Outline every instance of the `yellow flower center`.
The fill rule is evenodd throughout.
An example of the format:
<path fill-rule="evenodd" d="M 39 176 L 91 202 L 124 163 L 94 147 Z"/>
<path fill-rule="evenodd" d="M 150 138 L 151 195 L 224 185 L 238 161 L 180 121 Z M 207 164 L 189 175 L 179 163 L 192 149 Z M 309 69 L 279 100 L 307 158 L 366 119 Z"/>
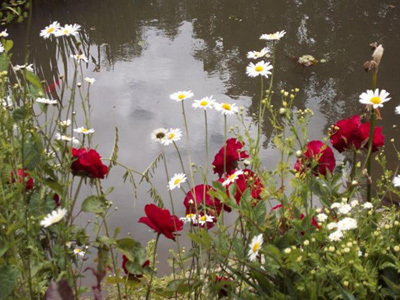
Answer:
<path fill-rule="evenodd" d="M 69 29 L 64 29 L 63 33 L 64 31 L 64 34 L 69 34 L 70 30 L 69 32 Z"/>
<path fill-rule="evenodd" d="M 173 139 L 175 137 L 175 133 L 170 133 L 169 135 L 169 139 Z"/>
<path fill-rule="evenodd" d="M 187 213 L 186 218 L 191 219 L 196 215 L 192 214 L 188 214 Z"/>
<path fill-rule="evenodd" d="M 371 102 L 374 104 L 380 104 L 381 102 L 381 101 L 380 97 L 376 96 L 375 96 L 371 98 L 370 101 Z"/>
<path fill-rule="evenodd" d="M 207 217 L 203 215 L 203 216 L 200 217 L 201 222 L 202 221 L 206 221 L 207 219 Z"/>
<path fill-rule="evenodd" d="M 81 253 L 82 251 L 83 250 L 76 248 L 78 249 L 74 249 L 74 252 L 77 253 Z"/>
<path fill-rule="evenodd" d="M 200 106 L 204 106 L 203 107 L 208 105 L 208 101 L 204 100 L 200 102 Z"/>
<path fill-rule="evenodd" d="M 178 178 L 176 180 L 175 178 L 174 185 L 175 185 L 179 184 L 181 180 L 182 179 Z"/>
<path fill-rule="evenodd" d="M 87 133 L 88 131 L 88 129 L 84 128 L 82 130 L 83 133 Z"/>
<path fill-rule="evenodd" d="M 255 70 L 258 72 L 260 72 L 264 70 L 264 67 L 262 66 L 256 66 Z"/>
<path fill-rule="evenodd" d="M 236 174 L 233 174 L 229 176 L 228 179 L 228 180 L 232 180 L 236 178 Z"/>
<path fill-rule="evenodd" d="M 257 252 L 260 246 L 260 243 L 258 242 L 256 242 L 253 246 L 252 250 L 255 254 Z"/>
<path fill-rule="evenodd" d="M 231 105 L 227 103 L 223 103 L 222 106 L 223 109 L 230 111 L 231 109 Z"/>
<path fill-rule="evenodd" d="M 183 94 L 179 94 L 178 97 L 178 99 L 182 100 L 185 99 L 185 95 Z"/>
<path fill-rule="evenodd" d="M 47 32 L 48 33 L 52 33 L 55 29 L 52 27 L 48 29 Z"/>

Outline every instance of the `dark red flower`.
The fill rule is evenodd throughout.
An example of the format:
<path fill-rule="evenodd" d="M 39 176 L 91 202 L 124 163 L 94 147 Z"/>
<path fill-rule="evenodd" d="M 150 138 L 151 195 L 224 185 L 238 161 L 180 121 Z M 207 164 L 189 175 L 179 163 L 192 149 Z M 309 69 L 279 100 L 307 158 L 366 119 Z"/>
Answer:
<path fill-rule="evenodd" d="M 57 207 L 58 207 L 62 204 L 60 202 L 60 198 L 58 194 L 56 192 L 53 196 L 53 200 Z"/>
<path fill-rule="evenodd" d="M 360 126 L 361 126 L 360 117 L 361 116 L 355 115 L 348 119 L 344 119 L 339 121 L 334 125 L 332 126 L 333 128 L 330 134 L 330 139 L 332 146 L 340 152 L 351 149 L 355 149 L 356 150 L 360 149 L 364 139 L 361 133 Z"/>
<path fill-rule="evenodd" d="M 177 234 L 176 232 L 183 230 L 183 221 L 179 220 L 177 216 L 170 214 L 169 210 L 166 209 L 162 209 L 157 206 L 153 204 L 149 204 L 145 206 L 145 212 L 148 217 L 141 217 L 138 222 L 143 223 L 147 225 L 159 234 L 164 234 L 168 238 L 174 240 Z"/>
<path fill-rule="evenodd" d="M 313 172 L 314 175 L 323 174 L 321 175 L 326 175 L 327 171 L 333 172 L 336 165 L 335 158 L 332 149 L 321 141 L 310 141 L 307 145 L 307 149 L 302 158 L 297 160 L 294 167 L 298 172 L 304 172 L 304 168 L 310 168 L 312 162 L 317 162 L 317 166 L 314 167 Z"/>
<path fill-rule="evenodd" d="M 211 186 L 202 184 L 196 186 L 190 191 L 186 195 L 183 203 L 186 208 L 186 214 L 195 213 L 200 212 L 198 211 L 204 210 L 208 211 L 210 210 L 215 211 L 218 216 L 223 209 L 229 212 L 231 209 L 225 205 L 222 204 L 219 200 L 212 197 L 208 194 L 209 191 L 214 189 Z M 204 206 L 205 203 L 205 208 Z"/>
<path fill-rule="evenodd" d="M 124 254 L 122 257 L 122 267 L 126 275 L 128 275 L 130 277 L 136 278 L 138 279 L 143 277 L 143 274 L 134 274 L 130 273 L 126 267 L 127 262 L 129 262 L 129 260 Z M 150 265 L 150 261 L 148 260 L 147 260 L 143 263 L 142 268 L 148 267 Z"/>
<path fill-rule="evenodd" d="M 17 173 L 18 178 L 18 182 L 21 184 L 25 181 L 25 190 L 30 190 L 33 188 L 34 182 L 33 178 L 29 176 L 25 169 L 18 169 L 16 173 Z M 14 172 L 11 172 L 11 182 L 14 183 L 15 183 Z"/>
<path fill-rule="evenodd" d="M 218 285 L 219 287 L 218 294 L 219 298 L 226 297 L 228 297 L 228 294 L 231 287 L 232 280 L 226 277 L 216 276 L 215 281 Z"/>
<path fill-rule="evenodd" d="M 92 149 L 80 148 L 78 149 L 73 147 L 72 151 L 73 161 L 71 166 L 72 174 L 79 176 L 86 176 L 92 178 L 98 178 L 103 179 L 108 172 L 108 167 L 102 163 L 101 158 L 99 154 L 96 150 Z"/>
<path fill-rule="evenodd" d="M 235 138 L 231 138 L 226 141 L 226 172 L 229 173 L 233 170 L 237 168 L 237 162 L 240 160 L 245 159 L 249 157 L 245 150 L 241 150 L 245 144 Z M 223 146 L 216 155 L 212 164 L 213 165 L 214 173 L 217 173 L 221 178 L 224 172 L 224 152 L 225 147 Z"/>
<path fill-rule="evenodd" d="M 372 150 L 373 152 L 377 151 L 380 147 L 384 146 L 384 141 L 385 137 L 382 133 L 382 127 L 378 126 L 374 128 L 374 131 L 372 145 Z M 366 149 L 368 149 L 368 141 L 370 134 L 370 122 L 361 124 L 360 129 L 364 142 L 365 140 L 364 147 Z"/>
<path fill-rule="evenodd" d="M 251 195 L 253 199 L 261 200 L 261 194 L 263 186 L 259 178 L 255 173 L 248 169 L 243 169 L 243 174 L 239 175 L 235 181 L 236 187 L 236 192 L 234 197 L 238 205 L 240 202 L 241 197 L 248 187 L 251 189 Z M 219 179 L 220 182 L 224 182 L 228 178 L 230 174 L 227 174 L 225 179 Z M 231 183 L 226 186 L 226 190 L 229 197 L 229 186 L 234 183 Z M 254 206 L 257 204 L 257 200 L 253 204 Z M 235 171 L 234 169 L 231 173 L 233 174 Z"/>

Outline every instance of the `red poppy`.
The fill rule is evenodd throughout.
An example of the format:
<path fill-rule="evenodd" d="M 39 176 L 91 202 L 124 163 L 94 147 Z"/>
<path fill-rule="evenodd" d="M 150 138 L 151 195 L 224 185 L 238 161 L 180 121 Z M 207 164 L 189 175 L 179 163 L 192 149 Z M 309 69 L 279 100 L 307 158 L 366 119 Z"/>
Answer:
<path fill-rule="evenodd" d="M 211 186 L 202 184 L 196 186 L 190 191 L 186 195 L 183 203 L 186 208 L 186 214 L 195 213 L 199 212 L 201 210 L 210 210 L 215 211 L 218 216 L 223 209 L 229 212 L 231 210 L 228 206 L 224 205 L 218 200 L 210 196 L 208 192 L 213 189 Z"/>
<path fill-rule="evenodd" d="M 245 159 L 249 157 L 245 150 L 241 150 L 245 144 L 235 138 L 231 138 L 226 141 L 226 172 L 229 173 L 233 170 L 237 168 L 237 164 L 239 160 Z M 224 172 L 224 157 L 225 147 L 223 146 L 216 155 L 212 164 L 213 165 L 214 173 L 217 173 L 221 178 Z"/>
<path fill-rule="evenodd" d="M 148 217 L 141 217 L 138 222 L 143 223 L 147 225 L 159 234 L 164 234 L 168 238 L 174 240 L 177 234 L 176 232 L 183 230 L 183 221 L 179 220 L 177 216 L 170 214 L 169 210 L 166 209 L 162 209 L 157 206 L 153 204 L 149 204 L 145 206 L 145 212 Z"/>
<path fill-rule="evenodd" d="M 128 275 L 130 277 L 136 278 L 138 279 L 143 277 L 143 274 L 134 274 L 130 273 L 126 267 L 127 262 L 129 262 L 129 260 L 124 254 L 122 257 L 122 267 L 126 275 Z M 150 265 L 150 261 L 148 260 L 147 260 L 143 263 L 142 268 L 148 267 Z"/>
<path fill-rule="evenodd" d="M 321 141 L 310 141 L 307 145 L 307 149 L 305 153 L 303 158 L 297 160 L 294 167 L 298 172 L 304 172 L 304 169 L 311 167 L 311 162 L 313 161 L 318 163 L 316 167 L 312 170 L 314 175 L 323 174 L 321 175 L 326 175 L 327 171 L 333 172 L 336 165 L 335 158 L 332 149 Z"/>
<path fill-rule="evenodd" d="M 33 178 L 29 176 L 25 169 L 18 169 L 16 173 L 17 173 L 18 178 L 18 182 L 21 184 L 25 181 L 25 190 L 30 190 L 33 188 L 34 182 Z M 11 172 L 11 182 L 14 183 L 15 183 L 14 172 Z"/>
<path fill-rule="evenodd" d="M 73 147 L 72 151 L 73 161 L 71 166 L 72 174 L 79 176 L 86 176 L 92 178 L 97 178 L 104 179 L 105 175 L 107 175 L 108 171 L 108 167 L 101 162 L 101 158 L 99 154 L 96 150 L 92 149 L 80 148 L 78 149 Z"/>
<path fill-rule="evenodd" d="M 261 194 L 263 186 L 259 178 L 255 173 L 248 169 L 243 169 L 243 175 L 241 173 L 235 181 L 236 187 L 236 192 L 234 197 L 238 205 L 242 195 L 248 187 L 251 189 L 251 194 L 252 198 L 257 200 L 261 200 Z M 229 197 L 229 186 L 234 183 L 230 183 L 226 186 L 226 190 Z M 225 179 L 219 179 L 220 182 L 224 182 L 229 176 L 229 174 L 227 174 Z M 257 203 L 257 201 L 251 203 L 255 206 Z M 235 173 L 234 169 L 231 173 Z"/>
<path fill-rule="evenodd" d="M 382 133 L 382 127 L 378 126 L 374 128 L 373 140 L 372 143 L 372 150 L 373 152 L 377 151 L 380 147 L 384 146 L 384 141 L 385 137 Z M 362 123 L 360 127 L 361 134 L 365 143 L 363 148 L 368 149 L 368 141 L 370 134 L 370 123 Z"/>

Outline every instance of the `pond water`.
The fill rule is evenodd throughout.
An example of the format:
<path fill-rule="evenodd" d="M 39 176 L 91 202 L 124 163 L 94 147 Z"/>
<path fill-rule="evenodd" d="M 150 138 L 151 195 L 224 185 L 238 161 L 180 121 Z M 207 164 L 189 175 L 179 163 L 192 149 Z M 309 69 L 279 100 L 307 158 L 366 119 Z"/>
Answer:
<path fill-rule="evenodd" d="M 197 99 L 212 95 L 218 101 L 232 101 L 244 107 L 249 123 L 258 107 L 260 81 L 246 76 L 245 70 L 249 60 L 245 57 L 248 51 L 261 49 L 265 44 L 259 40 L 261 34 L 283 30 L 287 32 L 278 47 L 274 90 L 297 88 L 301 90 L 293 106 L 300 109 L 311 108 L 315 114 L 309 130 L 310 139 L 320 139 L 327 133 L 329 126 L 338 120 L 360 113 L 363 108 L 358 102 L 359 93 L 371 88 L 371 74 L 363 72 L 363 63 L 371 58 L 372 53 L 369 44 L 376 41 L 384 45 L 385 51 L 379 72 L 378 87 L 388 90 L 393 98 L 382 110 L 383 119 L 380 123 L 386 136 L 387 148 L 392 148 L 389 139 L 398 135 L 399 116 L 395 116 L 394 109 L 399 104 L 400 90 L 400 5 L 397 1 L 355 0 L 351 1 L 331 0 L 308 1 L 288 0 L 241 1 L 237 0 L 159 1 L 124 0 L 46 1 L 35 1 L 29 42 L 30 60 L 49 82 L 53 82 L 58 63 L 54 51 L 54 43 L 39 38 L 39 31 L 53 21 L 64 23 L 79 23 L 85 31 L 90 52 L 90 64 L 84 71 L 85 75 L 97 79 L 91 90 L 92 124 L 96 131 L 94 141 L 103 157 L 108 157 L 113 146 L 115 127 L 119 128 L 119 160 L 127 166 L 143 171 L 159 152 L 159 147 L 150 138 L 151 132 L 158 127 L 184 128 L 179 104 L 169 100 L 169 94 L 179 90 L 191 90 Z M 151 202 L 146 184 L 139 187 L 136 201 L 130 185 L 122 181 L 123 170 L 114 168 L 104 185 L 116 187 L 110 198 L 119 209 L 110 218 L 111 227 L 120 226 L 123 237 L 129 231 L 134 238 L 144 243 L 155 236 L 146 225 L 136 223 L 144 213 L 143 206 Z M 203 114 L 193 110 L 187 105 L 193 160 L 200 165 L 204 164 L 204 133 Z M 223 119 L 219 113 L 212 111 L 209 115 L 210 145 L 210 160 L 223 143 Z M 15 42 L 14 64 L 22 64 L 26 23 L 13 25 L 9 29 L 10 36 Z M 265 168 L 273 168 L 278 160 L 277 155 L 270 146 L 271 128 L 268 124 L 263 127 L 264 140 L 262 156 Z M 294 57 L 311 54 L 318 60 L 325 59 L 325 63 L 306 68 L 296 65 Z M 167 184 L 161 163 L 154 181 L 167 202 Z M 172 147 L 167 149 L 169 173 L 180 173 L 177 155 Z M 178 213 L 183 214 L 183 193 L 173 191 Z M 172 242 L 162 238 L 160 247 L 167 249 L 174 246 Z M 186 162 L 186 143 L 183 139 L 179 144 Z M 394 151 L 389 151 L 389 161 L 396 161 Z M 229 125 L 235 125 L 235 117 L 229 119 Z"/>

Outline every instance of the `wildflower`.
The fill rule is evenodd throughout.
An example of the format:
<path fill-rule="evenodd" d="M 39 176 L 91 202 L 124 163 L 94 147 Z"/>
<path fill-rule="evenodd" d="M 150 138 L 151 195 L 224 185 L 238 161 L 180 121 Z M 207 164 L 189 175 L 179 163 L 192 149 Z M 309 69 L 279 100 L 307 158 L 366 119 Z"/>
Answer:
<path fill-rule="evenodd" d="M 376 91 L 368 90 L 360 95 L 359 100 L 360 103 L 368 105 L 373 105 L 373 108 L 383 107 L 383 103 L 388 101 L 392 98 L 388 97 L 390 94 L 385 90 L 378 91 L 380 90 L 378 89 L 374 90 Z"/>
<path fill-rule="evenodd" d="M 184 183 L 186 180 L 187 179 L 185 174 L 181 173 L 177 174 L 175 174 L 171 179 L 168 184 L 169 185 L 169 189 L 172 190 L 176 188 L 180 188 L 181 183 Z"/>
<path fill-rule="evenodd" d="M 59 29 L 60 31 L 61 26 L 60 26 L 59 22 L 55 21 L 48 26 L 41 30 L 40 35 L 42 37 L 45 39 L 49 38 L 50 36 L 55 35 L 55 34 Z"/>
<path fill-rule="evenodd" d="M 351 211 L 352 207 L 348 204 L 341 203 L 339 209 L 338 207 L 338 212 L 341 214 L 347 214 Z"/>
<path fill-rule="evenodd" d="M 326 175 L 328 171 L 333 172 L 336 165 L 335 158 L 332 149 L 321 141 L 310 141 L 307 145 L 307 149 L 302 158 L 298 159 L 295 164 L 294 168 L 299 172 L 304 172 L 305 168 L 311 167 L 311 161 L 318 163 L 313 169 L 313 174 L 316 175 L 321 174 Z"/>
<path fill-rule="evenodd" d="M 302 65 L 307 67 L 315 64 L 319 62 L 312 56 L 310 55 L 304 55 L 298 58 L 298 63 Z"/>
<path fill-rule="evenodd" d="M 167 145 L 171 144 L 172 143 L 180 140 L 182 136 L 182 131 L 178 128 L 174 129 L 171 129 L 167 132 L 165 137 L 161 142 L 162 144 Z"/>
<path fill-rule="evenodd" d="M 249 260 L 251 261 L 255 261 L 256 259 L 262 244 L 263 244 L 263 235 L 261 234 L 258 235 L 253 237 L 253 238 L 249 246 L 249 248 L 250 248 L 248 252 Z"/>
<path fill-rule="evenodd" d="M 215 218 L 215 217 L 211 215 L 204 214 L 198 217 L 198 223 L 202 226 L 206 225 L 206 223 L 213 223 Z"/>
<path fill-rule="evenodd" d="M 193 93 L 190 91 L 179 91 L 170 95 L 170 99 L 179 102 L 193 97 Z"/>
<path fill-rule="evenodd" d="M 359 201 L 355 199 L 350 202 L 351 207 L 353 207 L 353 208 L 359 205 Z"/>
<path fill-rule="evenodd" d="M 71 57 L 75 59 L 78 62 L 83 61 L 87 63 L 89 62 L 87 57 L 83 54 L 79 54 L 75 55 L 71 54 Z M 86 78 L 85 79 L 87 82 Z"/>
<path fill-rule="evenodd" d="M 238 170 L 233 173 L 234 174 L 229 175 L 227 179 L 221 184 L 224 186 L 225 186 L 231 183 L 235 182 L 235 181 L 238 177 L 239 175 L 243 174 L 243 170 Z"/>
<path fill-rule="evenodd" d="M 46 228 L 56 223 L 57 223 L 64 218 L 67 212 L 67 209 L 63 208 L 57 208 L 57 209 L 48 214 L 40 223 L 40 225 Z"/>
<path fill-rule="evenodd" d="M 327 229 L 330 230 L 337 228 L 337 223 L 333 222 L 332 222 L 328 224 L 327 225 Z"/>
<path fill-rule="evenodd" d="M 166 138 L 168 131 L 167 129 L 163 128 L 159 128 L 155 130 L 151 133 L 151 139 L 160 143 L 163 143 Z"/>
<path fill-rule="evenodd" d="M 101 157 L 97 151 L 93 149 L 79 148 L 72 148 L 72 156 L 73 160 L 71 166 L 71 170 L 73 175 L 80 176 L 86 176 L 90 178 L 97 178 L 104 179 L 105 175 L 107 175 L 108 171 L 108 167 L 104 165 L 101 161 Z"/>
<path fill-rule="evenodd" d="M 80 127 L 75 129 L 72 131 L 79 133 L 81 133 L 85 135 L 91 134 L 95 132 L 95 130 L 93 129 L 88 129 L 84 127 Z"/>
<path fill-rule="evenodd" d="M 334 231 L 336 232 L 331 233 L 328 237 L 330 241 L 340 241 L 343 237 L 343 233 L 339 230 Z"/>
<path fill-rule="evenodd" d="M 16 176 L 17 174 L 19 184 L 22 184 L 25 180 L 25 190 L 31 190 L 33 187 L 34 183 L 34 179 L 27 173 L 25 169 L 18 169 L 16 172 Z M 14 183 L 15 183 L 16 179 L 14 177 L 14 172 L 11 172 L 10 176 L 11 178 L 11 182 Z"/>
<path fill-rule="evenodd" d="M 330 208 L 333 209 L 339 208 L 341 205 L 341 203 L 335 202 L 337 203 L 333 203 Z"/>
<path fill-rule="evenodd" d="M 321 213 L 316 216 L 316 217 L 318 221 L 319 222 L 323 222 L 327 220 L 328 216 L 326 214 L 322 213 Z"/>
<path fill-rule="evenodd" d="M 269 40 L 267 41 L 280 40 L 286 33 L 286 31 L 284 30 L 280 31 L 278 31 L 274 33 L 270 34 L 262 34 L 260 37 L 261 40 Z"/>
<path fill-rule="evenodd" d="M 393 182 L 393 183 L 395 187 L 400 187 L 400 175 L 398 175 L 394 177 Z"/>
<path fill-rule="evenodd" d="M 76 37 L 79 33 L 81 26 L 77 24 L 69 25 L 71 24 L 67 24 L 63 26 L 65 27 L 61 27 L 55 32 L 55 36 L 59 37 L 60 36 L 69 36 L 71 35 Z"/>
<path fill-rule="evenodd" d="M 271 66 L 269 62 L 264 63 L 264 61 L 261 61 L 253 65 L 252 61 L 247 67 L 246 70 L 246 74 L 251 77 L 257 77 L 258 75 L 263 76 L 265 76 L 267 79 L 269 74 L 271 74 L 270 70 L 273 68 L 272 65 Z"/>
<path fill-rule="evenodd" d="M 70 119 L 66 119 L 68 120 L 60 121 L 59 124 L 61 127 L 67 127 L 71 125 L 71 121 Z"/>
<path fill-rule="evenodd" d="M 238 112 L 238 107 L 233 103 L 234 104 L 226 103 L 214 103 L 214 108 L 218 111 L 219 111 L 224 115 L 231 115 Z"/>
<path fill-rule="evenodd" d="M 269 49 L 265 47 L 259 51 L 251 51 L 247 53 L 247 58 L 252 59 L 258 59 L 264 57 L 264 56 L 269 57 Z"/>
<path fill-rule="evenodd" d="M 14 71 L 26 70 L 32 72 L 33 72 L 33 64 L 26 64 L 22 65 L 17 65 L 13 66 Z"/>
<path fill-rule="evenodd" d="M 250 157 L 249 156 L 244 149 L 243 151 L 244 143 L 240 142 L 235 138 L 231 138 L 226 141 L 226 147 L 222 146 L 216 155 L 212 164 L 213 165 L 214 173 L 217 173 L 221 178 L 224 172 L 224 157 L 225 155 L 226 171 L 228 173 L 237 168 L 238 161 L 245 159 Z"/>
<path fill-rule="evenodd" d="M 57 105 L 58 103 L 58 101 L 57 100 L 53 100 L 44 98 L 38 98 L 37 97 L 36 102 L 47 105 Z"/>
<path fill-rule="evenodd" d="M 84 80 L 90 84 L 91 84 L 91 85 L 95 83 L 96 80 L 93 78 L 85 77 Z"/>
<path fill-rule="evenodd" d="M 85 252 L 81 249 L 79 248 L 75 248 L 73 251 L 73 253 L 77 256 L 83 257 L 85 256 Z"/>
<path fill-rule="evenodd" d="M 395 108 L 395 112 L 396 114 L 400 114 L 400 105 Z"/>
<path fill-rule="evenodd" d="M 80 143 L 79 140 L 74 137 L 70 137 L 66 135 L 61 135 L 61 134 L 57 132 L 55 135 L 55 139 L 58 140 L 69 142 L 72 142 L 74 144 L 78 144 Z"/>
<path fill-rule="evenodd" d="M 196 224 L 197 222 L 197 215 L 192 213 L 187 213 L 185 217 L 178 218 L 185 223 L 191 223 Z"/>
<path fill-rule="evenodd" d="M 197 108 L 201 108 L 205 110 L 210 109 L 212 109 L 214 105 L 215 101 L 216 100 L 212 99 L 212 96 L 208 97 L 205 97 L 200 100 L 194 100 L 194 102 L 192 105 L 192 107 L 196 109 Z"/>
<path fill-rule="evenodd" d="M 6 29 L 0 32 L 0 38 L 9 36 L 8 32 L 7 34 L 7 29 Z"/>
<path fill-rule="evenodd" d="M 159 234 L 163 234 L 168 238 L 174 240 L 177 234 L 176 232 L 183 230 L 183 222 L 176 217 L 175 215 L 171 215 L 167 209 L 162 209 L 153 204 L 147 204 L 145 208 L 146 217 L 141 217 L 138 222 L 148 225 L 152 229 Z"/>
<path fill-rule="evenodd" d="M 343 231 L 351 230 L 352 229 L 356 229 L 358 225 L 356 220 L 352 218 L 346 217 L 338 222 L 337 225 L 338 230 Z"/>

